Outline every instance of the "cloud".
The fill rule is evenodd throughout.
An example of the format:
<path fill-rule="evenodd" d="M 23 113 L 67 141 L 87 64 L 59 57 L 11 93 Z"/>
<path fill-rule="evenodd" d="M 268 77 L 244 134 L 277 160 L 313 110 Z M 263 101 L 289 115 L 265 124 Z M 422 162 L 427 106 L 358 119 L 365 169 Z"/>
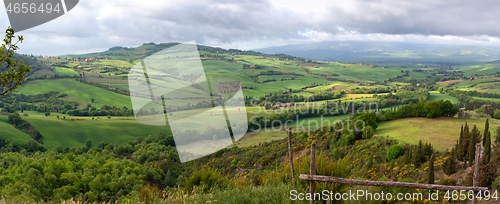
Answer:
<path fill-rule="evenodd" d="M 231 48 L 253 49 L 266 46 L 340 40 L 406 41 L 411 42 L 479 44 L 498 43 L 500 35 L 500 15 L 498 11 L 500 4 L 495 1 L 472 2 L 463 0 L 452 1 L 440 0 L 411 1 L 393 0 L 313 1 L 269 0 L 247 0 L 241 1 L 219 0 L 198 1 L 192 0 L 142 0 L 109 0 L 104 2 L 99 0 L 83 0 L 69 13 L 50 22 L 20 33 L 24 35 L 26 40 L 21 46 L 21 53 L 52 55 L 105 50 L 113 46 L 136 46 L 146 42 L 196 41 L 201 44 Z M 0 26 L 7 27 L 9 23 L 4 11 L 0 10 Z"/>

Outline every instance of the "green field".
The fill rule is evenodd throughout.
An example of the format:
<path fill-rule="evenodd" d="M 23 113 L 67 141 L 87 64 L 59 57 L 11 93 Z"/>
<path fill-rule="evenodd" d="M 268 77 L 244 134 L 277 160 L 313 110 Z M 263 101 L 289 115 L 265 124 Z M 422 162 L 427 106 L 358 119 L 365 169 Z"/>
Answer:
<path fill-rule="evenodd" d="M 500 102 L 500 99 L 498 98 L 491 98 L 477 97 L 472 97 L 473 99 L 486 101 L 499 102 Z"/>
<path fill-rule="evenodd" d="M 54 67 L 54 72 L 57 74 L 61 75 L 78 76 L 79 74 L 79 73 L 69 68 L 59 67 Z"/>
<path fill-rule="evenodd" d="M 341 99 L 343 103 L 344 101 L 349 103 L 352 102 L 356 103 L 361 102 L 375 102 L 380 100 L 377 98 L 353 98 L 355 99 L 351 98 L 344 97 L 342 98 Z M 334 99 L 330 100 L 325 100 L 310 102 L 296 102 L 296 104 L 307 105 L 313 105 L 311 104 L 318 105 L 323 105 L 325 102 L 330 101 L 330 102 L 334 101 L 338 101 L 340 99 Z M 366 104 L 367 107 L 370 104 Z M 373 103 L 374 105 L 376 104 L 374 103 Z"/>
<path fill-rule="evenodd" d="M 491 93 L 496 93 L 500 94 L 500 89 L 491 89 L 493 90 L 488 90 L 484 92 Z"/>
<path fill-rule="evenodd" d="M 334 124 L 334 122 L 339 122 L 347 118 L 352 118 L 352 114 L 344 114 L 346 115 L 334 116 L 315 117 L 309 118 L 303 118 L 293 122 L 287 123 L 288 128 L 289 127 L 294 127 L 296 132 L 297 131 L 305 131 L 311 129 L 315 129 L 326 126 L 330 126 Z"/>
<path fill-rule="evenodd" d="M 499 79 L 477 79 L 473 80 L 468 80 L 461 82 L 456 83 L 451 86 L 451 87 L 464 88 L 475 87 L 481 84 L 491 82 L 497 81 Z"/>
<path fill-rule="evenodd" d="M 452 96 L 447 95 L 449 94 L 444 94 L 440 93 L 437 91 L 429 91 L 430 94 L 429 99 L 430 100 L 441 100 L 441 99 L 445 100 L 449 100 L 452 104 L 458 104 L 460 103 L 458 99 Z"/>
<path fill-rule="evenodd" d="M 476 124 L 482 135 L 486 118 L 476 119 L 441 118 L 436 119 L 424 118 L 407 118 L 405 119 L 400 119 L 392 121 L 379 123 L 378 127 L 375 134 L 380 137 L 384 137 L 389 136 L 389 138 L 397 140 L 403 143 L 412 144 L 417 144 L 420 140 L 427 142 L 432 143 L 437 150 L 442 151 L 447 149 L 451 149 L 460 135 L 460 128 L 466 121 L 471 129 Z M 494 119 L 489 119 L 490 131 L 494 131 L 498 125 L 500 127 L 500 120 Z"/>
<path fill-rule="evenodd" d="M 482 75 L 498 73 L 496 72 L 500 71 L 500 66 L 499 61 L 493 61 L 491 62 L 483 63 L 475 65 L 467 66 L 463 66 L 459 67 L 460 71 L 462 71 L 463 72 L 465 76 Z"/>
<path fill-rule="evenodd" d="M 392 64 L 391 68 L 371 67 L 363 63 L 353 64 L 333 62 L 303 61 L 295 61 L 285 58 L 279 58 L 272 56 L 262 56 L 242 55 L 230 53 L 221 53 L 217 55 L 223 60 L 202 56 L 211 53 L 200 51 L 203 67 L 207 78 L 228 78 L 242 82 L 249 89 L 243 89 L 244 95 L 250 97 L 260 97 L 270 93 L 282 92 L 288 89 L 301 91 L 295 95 L 311 96 L 315 93 L 330 90 L 343 90 L 361 88 L 371 89 L 376 88 L 410 86 L 411 84 L 399 80 L 383 83 L 386 79 L 392 79 L 402 75 L 406 71 L 410 71 L 410 77 L 425 79 L 432 72 L 414 72 L 407 68 L 400 68 L 407 65 Z M 124 117 L 114 117 L 110 120 L 104 119 L 93 121 L 88 118 L 84 121 L 73 121 L 57 120 L 54 113 L 48 117 L 36 112 L 29 112 L 30 116 L 25 118 L 40 129 L 49 148 L 57 146 L 66 146 L 77 147 L 82 145 L 85 140 L 90 139 L 95 143 L 103 141 L 120 144 L 134 139 L 139 136 L 147 137 L 149 135 L 156 136 L 160 130 L 166 133 L 170 131 L 164 127 L 146 126 L 137 123 L 134 118 Z M 67 55 L 61 57 L 80 57 L 84 58 L 101 57 L 105 58 L 89 63 L 70 61 L 66 62 L 66 66 L 74 68 L 55 67 L 53 71 L 59 74 L 78 75 L 77 69 L 84 71 L 86 81 L 108 85 L 115 88 L 128 91 L 129 87 L 127 73 L 129 69 L 141 59 L 148 57 L 155 59 L 153 53 L 175 45 L 174 44 L 145 45 L 130 49 L 124 49 L 79 55 Z M 61 99 L 77 102 L 80 108 L 84 108 L 93 97 L 96 101 L 92 106 L 99 108 L 106 105 L 132 108 L 129 96 L 118 94 L 96 87 L 80 83 L 72 79 L 61 79 L 59 80 L 39 80 L 27 82 L 25 86 L 18 89 L 21 94 L 32 95 L 55 91 L 69 94 Z M 282 131 L 262 131 L 248 134 L 238 143 L 245 146 L 258 144 L 259 142 L 282 138 Z M 344 115 L 301 119 L 287 125 L 297 128 L 302 124 L 305 129 L 313 129 L 321 125 L 321 120 L 330 124 L 335 121 L 344 119 L 352 115 Z M 456 83 L 452 87 L 472 89 L 489 85 L 494 85 L 495 78 L 485 78 Z M 497 70 L 494 62 L 458 68 L 470 76 L 472 72 L 489 73 Z M 195 97 L 200 94 L 200 90 L 190 89 L 181 93 L 178 98 L 165 101 L 167 105 L 181 105 L 187 103 L 186 97 Z M 344 94 L 341 100 L 349 102 L 370 102 L 379 100 L 371 94 Z M 156 85 L 152 88 L 163 88 L 176 89 L 187 85 L 180 83 L 166 83 L 156 78 L 148 79 Z M 429 100 L 449 100 L 454 104 L 459 103 L 457 98 L 431 90 Z M 256 115 L 263 116 L 282 113 L 285 109 L 263 112 L 259 112 L 257 107 L 247 107 L 249 118 Z M 388 53 L 387 56 L 417 59 L 425 55 L 406 53 Z M 189 116 L 193 111 L 180 111 L 173 114 L 180 117 Z M 327 77 L 353 81 L 346 82 L 336 81 L 328 81 Z M 429 71 L 436 68 L 423 68 L 424 64 L 420 64 L 414 67 Z M 326 101 L 316 101 L 305 105 L 320 105 Z M 170 62 L 154 61 L 152 65 L 163 65 Z M 281 81 L 285 74 L 290 80 Z M 172 56 L 177 55 L 173 52 L 165 55 Z M 38 75 L 47 73 L 42 70 Z M 104 59 L 111 56 L 112 60 Z M 263 83 L 267 80 L 277 80 Z M 70 135 L 64 138 L 60 135 Z M 370 82 L 383 82 L 377 84 Z"/>
<path fill-rule="evenodd" d="M 58 146 L 67 147 L 80 147 L 84 145 L 86 140 L 91 140 L 94 145 L 96 145 L 101 142 L 108 142 L 114 144 L 124 144 L 130 141 L 134 141 L 136 138 L 141 137 L 145 138 L 150 135 L 156 137 L 159 131 L 169 135 L 170 131 L 169 126 L 151 126 L 140 124 L 132 117 L 112 117 L 110 120 L 105 117 L 101 117 L 97 120 L 91 120 L 92 117 L 70 117 L 73 118 L 84 118 L 87 120 L 59 120 L 55 117 L 35 116 L 22 117 L 37 128 L 43 137 L 45 147 L 50 149 Z"/>
<path fill-rule="evenodd" d="M 270 142 L 275 140 L 279 140 L 284 138 L 288 135 L 287 131 L 279 131 L 268 130 L 270 131 L 260 130 L 262 131 L 250 132 L 248 133 L 244 136 L 238 141 L 236 142 L 236 146 L 241 147 L 245 147 L 257 145 L 264 142 Z"/>
<path fill-rule="evenodd" d="M 0 136 L 7 139 L 11 140 L 14 144 L 26 144 L 26 142 L 30 139 L 32 139 L 30 135 L 27 134 L 22 132 L 14 127 L 13 125 L 8 123 L 8 116 L 2 115 L 0 115 Z"/>
<path fill-rule="evenodd" d="M 92 105 L 94 107 L 99 108 L 105 105 L 120 107 L 125 106 L 132 109 L 130 97 L 105 90 L 100 88 L 85 84 L 80 83 L 73 79 L 59 79 L 57 80 L 41 80 L 31 81 L 25 84 L 24 86 L 17 89 L 20 93 L 28 95 L 34 95 L 39 94 L 46 93 L 50 91 L 55 91 L 61 93 L 65 93 L 72 98 L 81 100 L 91 105 L 91 97 L 97 100 Z"/>
<path fill-rule="evenodd" d="M 319 65 L 319 68 L 309 67 L 314 74 L 336 74 L 335 78 L 346 79 L 367 82 L 382 82 L 385 80 L 401 75 L 401 70 L 405 70 L 407 69 L 393 68 L 375 68 L 364 65 L 354 64 L 356 65 L 349 64 L 331 63 Z"/>

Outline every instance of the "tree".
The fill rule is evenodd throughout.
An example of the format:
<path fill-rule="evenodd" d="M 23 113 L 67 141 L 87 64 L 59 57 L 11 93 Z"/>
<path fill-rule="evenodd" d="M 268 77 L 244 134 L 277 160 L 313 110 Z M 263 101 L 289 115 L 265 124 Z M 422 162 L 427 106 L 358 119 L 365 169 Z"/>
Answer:
<path fill-rule="evenodd" d="M 447 175 L 451 175 L 455 173 L 456 173 L 457 168 L 457 164 L 455 160 L 452 155 L 449 155 L 445 160 L 442 166 L 443 172 Z"/>
<path fill-rule="evenodd" d="M 466 161 L 469 150 L 470 134 L 468 124 L 466 123 L 463 130 L 463 136 L 461 137 L 462 139 L 459 143 L 460 145 L 457 158 L 462 161 Z"/>
<path fill-rule="evenodd" d="M 374 134 L 374 131 L 372 127 L 371 126 L 367 126 L 365 129 L 364 131 L 363 129 L 363 139 L 367 139 L 371 138 Z"/>
<path fill-rule="evenodd" d="M 490 132 L 488 131 L 489 132 L 485 132 L 484 139 L 485 143 L 484 144 L 484 150 L 482 159 L 482 163 L 486 165 L 487 164 L 490 162 L 491 154 L 491 141 Z"/>
<path fill-rule="evenodd" d="M 497 119 L 500 119 L 500 110 L 495 110 L 493 114 L 493 117 Z"/>
<path fill-rule="evenodd" d="M 478 137 L 479 132 L 476 127 L 477 126 L 474 126 L 469 136 L 470 142 L 469 140 L 468 156 L 469 166 L 472 166 L 475 160 L 476 143 L 481 140 Z"/>
<path fill-rule="evenodd" d="M 489 133 L 489 122 L 487 117 L 485 124 L 485 128 L 483 132 L 484 135 L 482 143 L 484 147 L 485 145 L 487 133 Z"/>
<path fill-rule="evenodd" d="M 45 116 L 50 116 L 50 112 L 45 112 Z"/>
<path fill-rule="evenodd" d="M 17 42 L 15 39 L 14 30 L 9 26 L 6 31 L 6 35 L 2 45 L 0 49 L 0 95 L 4 95 L 8 93 L 13 91 L 20 86 L 23 86 L 22 82 L 26 80 L 25 78 L 29 72 L 31 74 L 31 66 L 25 66 L 23 59 L 19 62 L 17 59 L 13 59 L 15 51 L 19 49 L 17 45 L 18 43 L 23 41 L 23 36 L 18 34 L 17 38 Z"/>
<path fill-rule="evenodd" d="M 396 159 L 405 154 L 405 152 L 401 146 L 399 145 L 393 145 L 386 151 L 387 157 L 387 159 L 392 160 Z"/>
<path fill-rule="evenodd" d="M 94 103 L 95 101 L 95 99 L 93 98 L 91 98 L 91 103 Z"/>
<path fill-rule="evenodd" d="M 429 161 L 428 178 L 428 184 L 434 184 L 434 162 L 435 158 L 434 154 L 433 154 L 430 159 Z"/>
<path fill-rule="evenodd" d="M 175 177 L 172 176 L 172 173 L 170 169 L 166 172 L 168 173 L 165 175 L 164 183 L 166 186 L 173 187 L 175 186 Z"/>
<path fill-rule="evenodd" d="M 91 148 L 92 146 L 91 140 L 87 140 L 85 143 L 85 148 L 86 146 L 87 150 Z"/>

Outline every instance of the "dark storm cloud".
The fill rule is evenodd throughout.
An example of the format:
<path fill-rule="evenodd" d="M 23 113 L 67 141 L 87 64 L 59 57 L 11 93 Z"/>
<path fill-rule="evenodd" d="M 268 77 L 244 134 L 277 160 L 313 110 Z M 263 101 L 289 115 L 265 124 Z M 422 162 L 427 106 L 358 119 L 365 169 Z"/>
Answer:
<path fill-rule="evenodd" d="M 455 35 L 460 36 L 481 35 L 500 36 L 500 27 L 498 26 L 500 22 L 499 1 L 462 1 L 457 1 L 358 1 L 352 5 L 356 9 L 350 10 L 334 5 L 330 5 L 332 9 L 330 16 L 331 21 L 327 21 L 319 27 L 325 27 L 332 24 L 336 25 L 363 33 L 407 34 L 438 35 Z"/>
<path fill-rule="evenodd" d="M 459 42 L 486 42 L 497 41 L 500 35 L 499 4 L 495 1 L 484 1 L 476 2 L 459 0 L 455 1 L 412 1 L 390 0 L 318 1 L 263 0 L 247 1 L 218 0 L 198 1 L 191 0 L 177 1 L 153 0 L 149 1 L 127 0 L 88 0 L 82 1 L 66 15 L 24 33 L 26 41 L 23 49 L 29 53 L 61 54 L 71 52 L 85 52 L 85 50 L 102 50 L 114 46 L 135 46 L 147 42 L 194 41 L 207 45 L 238 48 L 242 47 L 253 48 L 251 44 L 267 45 L 343 39 L 368 40 L 400 40 L 422 42 L 454 41 Z M 9 25 L 6 16 L 0 20 L 0 25 Z"/>

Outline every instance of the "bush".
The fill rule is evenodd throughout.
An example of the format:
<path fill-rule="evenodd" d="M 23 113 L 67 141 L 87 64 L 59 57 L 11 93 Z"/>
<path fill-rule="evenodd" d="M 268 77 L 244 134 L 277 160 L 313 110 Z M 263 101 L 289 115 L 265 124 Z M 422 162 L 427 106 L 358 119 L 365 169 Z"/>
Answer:
<path fill-rule="evenodd" d="M 403 155 L 405 153 L 403 149 L 400 145 L 393 145 L 386 151 L 387 154 L 387 158 L 390 160 L 396 159 Z"/>
<path fill-rule="evenodd" d="M 208 193 L 212 187 L 223 187 L 226 182 L 226 179 L 218 170 L 210 168 L 205 168 L 200 170 L 199 170 L 192 173 L 192 175 L 185 180 L 184 184 L 187 191 L 190 192 L 193 190 L 193 187 L 197 186 L 201 188 L 204 193 Z"/>
<path fill-rule="evenodd" d="M 493 114 L 493 117 L 497 119 L 500 119 L 500 110 L 495 110 Z"/>
<path fill-rule="evenodd" d="M 374 130 L 373 127 L 369 126 L 367 126 L 363 132 L 363 139 L 367 139 L 371 138 L 374 134 Z"/>
<path fill-rule="evenodd" d="M 450 175 L 456 173 L 457 168 L 457 164 L 454 158 L 450 155 L 444 162 L 442 166 L 443 171 L 446 175 Z"/>

